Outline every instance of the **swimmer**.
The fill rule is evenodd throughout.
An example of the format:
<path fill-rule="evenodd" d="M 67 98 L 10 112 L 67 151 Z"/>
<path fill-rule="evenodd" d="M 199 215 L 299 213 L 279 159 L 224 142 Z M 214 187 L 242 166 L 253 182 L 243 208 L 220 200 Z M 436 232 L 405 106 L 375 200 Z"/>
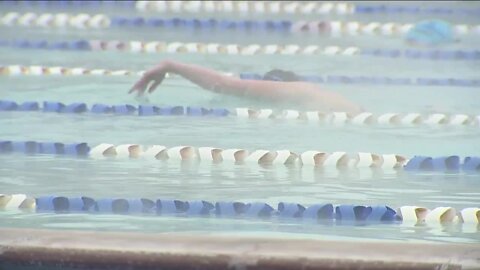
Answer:
<path fill-rule="evenodd" d="M 295 73 L 286 71 L 276 70 L 271 71 L 265 74 L 264 80 L 244 80 L 236 77 L 228 76 L 214 70 L 192 64 L 188 64 L 175 61 L 166 60 L 145 72 L 141 79 L 136 82 L 129 92 L 130 93 L 136 92 L 138 96 L 142 96 L 145 92 L 152 93 L 163 81 L 167 73 L 179 75 L 202 88 L 217 93 L 261 99 L 277 102 L 284 101 L 288 101 L 302 106 L 306 109 L 313 110 L 328 111 L 341 111 L 356 114 L 363 111 L 360 106 L 348 100 L 340 94 L 322 89 L 318 85 L 307 82 L 302 82 Z"/>
<path fill-rule="evenodd" d="M 421 47 L 432 47 L 446 45 L 454 43 L 459 41 L 455 36 L 455 32 L 452 25 L 448 22 L 440 20 L 424 20 L 426 21 L 421 21 L 412 26 L 412 27 L 407 33 L 405 38 L 407 43 L 412 46 Z"/>

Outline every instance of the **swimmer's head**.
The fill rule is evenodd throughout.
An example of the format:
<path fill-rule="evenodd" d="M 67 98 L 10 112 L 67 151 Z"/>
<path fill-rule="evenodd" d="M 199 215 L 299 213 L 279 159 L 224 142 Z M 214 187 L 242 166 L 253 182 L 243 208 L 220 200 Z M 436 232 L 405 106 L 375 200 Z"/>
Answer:
<path fill-rule="evenodd" d="M 275 69 L 266 73 L 263 77 L 264 80 L 279 81 L 290 82 L 295 81 L 299 81 L 301 80 L 299 76 L 293 72 L 276 69 Z"/>

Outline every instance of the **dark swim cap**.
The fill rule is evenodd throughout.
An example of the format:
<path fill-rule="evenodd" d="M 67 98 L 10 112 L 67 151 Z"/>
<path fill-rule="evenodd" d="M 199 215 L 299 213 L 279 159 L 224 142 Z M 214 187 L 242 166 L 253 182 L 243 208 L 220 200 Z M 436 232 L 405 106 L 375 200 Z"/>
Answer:
<path fill-rule="evenodd" d="M 263 77 L 264 80 L 279 81 L 287 81 L 285 82 L 292 81 L 300 81 L 300 77 L 296 74 L 294 72 L 281 70 L 277 69 L 275 69 L 266 73 Z"/>

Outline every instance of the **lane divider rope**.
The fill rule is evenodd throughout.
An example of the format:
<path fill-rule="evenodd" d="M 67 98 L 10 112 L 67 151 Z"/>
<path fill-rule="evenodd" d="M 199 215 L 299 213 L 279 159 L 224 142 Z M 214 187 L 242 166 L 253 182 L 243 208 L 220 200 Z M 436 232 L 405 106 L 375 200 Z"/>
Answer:
<path fill-rule="evenodd" d="M 56 101 L 45 101 L 40 105 L 41 103 L 34 101 L 27 101 L 22 103 L 18 103 L 14 101 L 0 99 L 0 111 L 37 112 L 71 114 L 90 113 L 94 115 L 102 114 L 119 115 L 158 116 L 177 116 L 181 115 L 198 117 L 202 116 L 207 117 L 225 117 L 230 116 L 249 119 L 302 120 L 337 126 L 348 124 L 363 126 L 383 125 L 404 126 L 418 126 L 422 125 L 433 126 L 447 126 L 451 127 L 468 126 L 480 126 L 480 115 L 452 114 L 435 113 L 431 114 L 409 113 L 387 113 L 378 115 L 368 112 L 364 112 L 357 114 L 352 114 L 344 112 L 331 112 L 284 110 L 275 111 L 271 109 L 261 109 L 257 110 L 248 108 L 236 108 L 232 110 L 224 108 L 214 108 L 210 109 L 202 107 L 186 106 L 168 106 L 162 107 L 151 105 L 135 105 L 127 104 L 109 105 L 96 103 L 90 106 L 85 103 L 77 102 L 66 104 Z"/>
<path fill-rule="evenodd" d="M 454 155 L 450 156 L 433 157 L 422 155 L 416 155 L 410 158 L 395 154 L 381 154 L 361 152 L 350 154 L 340 151 L 331 153 L 312 150 L 298 154 L 288 150 L 273 151 L 261 149 L 251 151 L 237 148 L 225 149 L 214 147 L 196 147 L 185 145 L 168 148 L 162 145 L 152 145 L 144 146 L 137 144 L 126 144 L 116 145 L 108 143 L 102 143 L 92 147 L 85 143 L 71 143 L 24 141 L 0 141 L 0 153 L 6 154 L 11 153 L 60 155 L 87 157 L 94 159 L 129 158 L 135 159 L 140 158 L 154 160 L 197 161 L 217 163 L 275 165 L 295 165 L 308 167 L 313 166 L 332 169 L 345 170 L 355 168 L 378 168 L 383 170 L 426 171 L 455 172 L 461 171 L 474 173 L 480 171 L 480 157 L 465 157 L 462 161 L 459 156 Z"/>
<path fill-rule="evenodd" d="M 271 218 L 313 221 L 328 220 L 340 222 L 369 223 L 408 223 L 412 224 L 459 223 L 478 224 L 480 220 L 480 208 L 472 207 L 463 209 L 459 211 L 452 207 L 438 207 L 431 209 L 419 206 L 401 206 L 395 210 L 389 206 L 381 205 L 368 206 L 362 205 L 335 205 L 328 203 L 322 203 L 305 206 L 299 203 L 281 202 L 275 207 L 263 202 L 254 202 L 226 201 L 211 202 L 205 200 L 187 201 L 171 199 L 159 199 L 153 200 L 146 198 L 110 198 L 94 199 L 90 197 L 67 197 L 54 195 L 38 197 L 31 197 L 24 194 L 0 194 L 0 209 L 17 210 L 29 210 L 41 213 L 91 213 L 114 214 L 137 214 L 167 216 L 206 216 L 224 218 L 259 218 L 266 219 Z"/>
<path fill-rule="evenodd" d="M 316 83 L 333 84 L 352 84 L 375 85 L 398 85 L 421 86 L 465 87 L 480 87 L 480 80 L 472 79 L 448 78 L 425 78 L 421 77 L 415 78 L 396 78 L 388 77 L 366 76 L 327 75 L 322 76 L 312 75 L 306 76 L 299 76 L 301 81 L 307 81 Z M 21 75 L 34 76 L 46 76 L 50 75 L 63 76 L 88 76 L 92 75 L 99 76 L 141 76 L 145 71 L 114 70 L 100 69 L 90 69 L 78 67 L 69 68 L 64 67 L 31 66 L 13 65 L 7 66 L 0 66 L 0 75 L 7 76 L 17 76 Z M 247 80 L 263 80 L 263 75 L 254 73 L 240 73 L 239 78 Z M 222 73 L 229 76 L 234 76 L 234 73 Z"/>
<path fill-rule="evenodd" d="M 480 87 L 480 80 L 472 79 L 444 78 L 405 78 L 380 77 L 376 76 L 356 76 L 334 75 L 326 75 L 322 76 L 314 75 L 309 75 L 305 76 L 299 76 L 300 80 L 318 83 L 341 84 L 368 84 L 391 85 L 401 85 L 434 86 L 450 86 L 473 87 Z M 249 73 L 240 73 L 240 78 L 250 80 L 264 80 L 263 74 Z"/>
<path fill-rule="evenodd" d="M 122 7 L 133 8 L 136 4 L 136 0 L 123 0 L 119 1 L 105 0 L 91 0 L 87 1 L 81 0 L 58 0 L 54 1 L 46 0 L 38 0 L 34 1 L 26 0 L 2 0 L 0 4 L 6 6 L 11 6 L 16 7 L 20 6 L 25 7 L 25 6 L 34 7 L 46 7 L 46 8 L 54 6 L 57 7 L 65 7 L 72 8 L 76 7 L 80 8 L 91 7 L 103 7 L 101 6 L 110 7 L 114 6 L 118 7 Z"/>
<path fill-rule="evenodd" d="M 140 71 L 118 70 L 96 69 L 90 69 L 78 67 L 68 68 L 69 67 L 53 66 L 52 67 L 46 66 L 34 66 L 12 65 L 6 66 L 0 66 L 0 75 L 7 76 L 47 76 L 51 75 L 58 76 L 82 76 L 86 75 L 101 76 L 142 76 L 145 71 Z"/>
<path fill-rule="evenodd" d="M 50 41 L 46 40 L 33 40 L 22 39 L 18 40 L 0 40 L 0 46 L 6 46 L 15 48 L 30 49 L 66 50 L 87 51 L 113 51 L 139 53 L 170 53 L 168 54 L 181 53 L 214 54 L 241 55 L 257 55 L 261 54 L 272 55 L 332 55 L 352 56 L 357 55 L 396 58 L 404 57 L 411 59 L 454 60 L 476 60 L 480 59 L 480 50 L 428 50 L 408 49 L 404 50 L 396 49 L 361 49 L 357 47 L 349 47 L 343 48 L 336 46 L 329 46 L 323 47 L 315 45 L 311 45 L 303 46 L 295 44 L 282 45 L 274 44 L 261 45 L 259 44 L 248 44 L 244 45 L 238 44 L 198 43 L 193 42 L 187 43 L 172 41 L 174 42 L 153 41 L 149 42 L 135 41 L 99 40 Z"/>
<path fill-rule="evenodd" d="M 476 15 L 480 14 L 480 9 L 443 7 L 425 7 L 396 5 L 349 3 L 344 2 L 304 1 L 287 2 L 281 1 L 171 1 L 96 1 L 66 0 L 51 1 L 39 0 L 35 1 L 7 0 L 3 0 L 0 4 L 8 5 L 21 6 L 49 7 L 53 6 L 78 7 L 97 7 L 106 6 L 135 7 L 138 11 L 145 12 L 176 13 L 236 13 L 259 14 L 273 14 L 278 15 L 282 14 L 291 15 L 312 15 L 317 14 L 321 15 L 334 14 L 339 15 L 362 14 L 377 14 L 381 13 L 392 14 L 418 14 L 443 15 Z"/>
<path fill-rule="evenodd" d="M 158 27 L 174 29 L 181 28 L 196 30 L 226 30 L 249 31 L 260 31 L 281 32 L 285 33 L 294 32 L 340 35 L 358 35 L 362 34 L 371 35 L 383 35 L 387 36 L 398 35 L 404 35 L 415 25 L 411 23 L 397 23 L 391 22 L 387 23 L 371 22 L 366 23 L 354 21 L 308 21 L 268 20 L 264 21 L 248 20 L 242 20 L 238 21 L 223 19 L 219 20 L 213 19 L 199 19 L 167 18 L 121 17 L 116 16 L 110 17 L 104 14 L 89 14 L 83 13 L 75 15 L 63 13 L 52 14 L 48 13 L 39 14 L 33 13 L 20 14 L 15 12 L 10 12 L 0 16 L 0 25 L 9 26 L 56 28 L 70 27 L 78 29 L 104 29 L 112 27 Z M 457 24 L 452 27 L 455 34 L 463 35 L 468 34 L 480 34 L 480 25 Z"/>
<path fill-rule="evenodd" d="M 451 14 L 474 15 L 480 14 L 480 10 L 476 9 L 436 7 L 435 8 L 410 6 L 392 5 L 377 5 L 356 3 L 313 1 L 291 1 L 287 2 L 279 1 L 136 1 L 135 6 L 138 11 L 146 12 L 173 13 L 232 13 L 255 14 L 273 14 L 278 15 L 282 14 L 293 15 L 312 15 L 316 14 L 320 15 L 335 14 L 339 15 L 383 13 L 392 14 L 397 14 L 401 13 L 414 14 L 423 13 L 441 15 Z"/>

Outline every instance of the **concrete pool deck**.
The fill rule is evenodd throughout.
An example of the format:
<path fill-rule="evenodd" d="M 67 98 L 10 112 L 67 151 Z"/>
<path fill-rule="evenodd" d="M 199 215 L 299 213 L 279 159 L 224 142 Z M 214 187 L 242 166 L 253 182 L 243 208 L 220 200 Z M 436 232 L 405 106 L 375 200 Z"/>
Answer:
<path fill-rule="evenodd" d="M 376 241 L 345 241 L 294 239 L 233 235 L 228 236 L 212 233 L 203 235 L 182 233 L 166 233 L 154 234 L 122 232 L 51 230 L 2 228 L 0 232 L 0 269 L 32 269 L 32 267 L 47 267 L 42 269 L 443 269 L 480 269 L 480 244 L 432 243 L 415 243 Z"/>

